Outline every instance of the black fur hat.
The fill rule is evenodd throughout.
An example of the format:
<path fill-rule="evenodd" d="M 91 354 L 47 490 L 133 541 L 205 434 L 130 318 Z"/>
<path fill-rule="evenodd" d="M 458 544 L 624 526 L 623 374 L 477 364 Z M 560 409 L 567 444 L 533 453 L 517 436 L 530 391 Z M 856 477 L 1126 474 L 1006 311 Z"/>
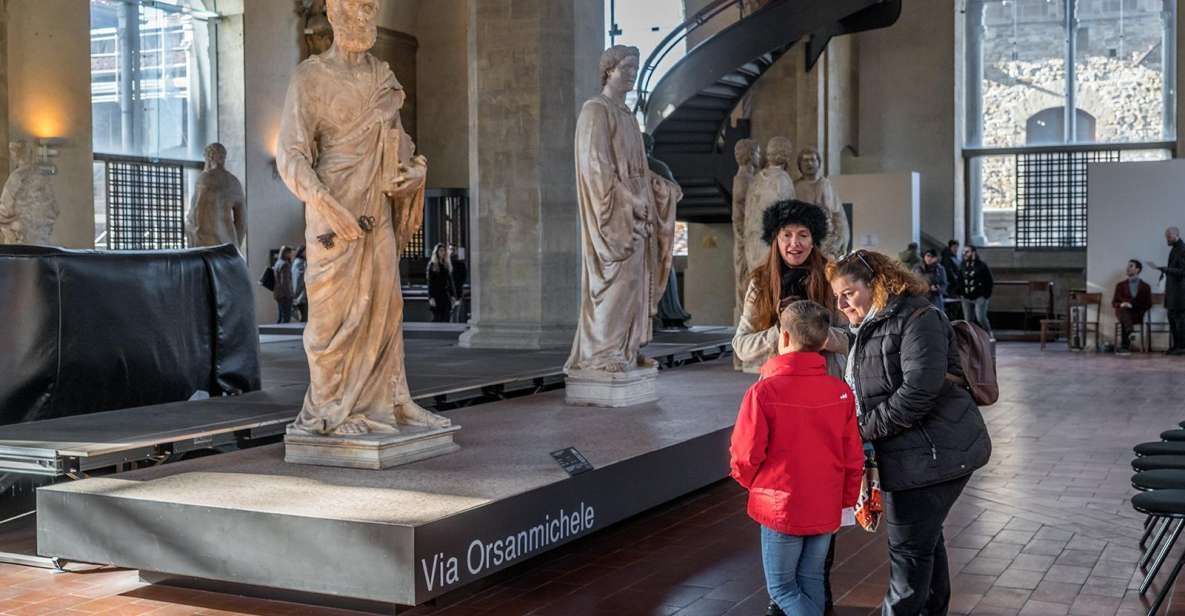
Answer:
<path fill-rule="evenodd" d="M 809 203 L 797 200 L 787 200 L 777 202 L 766 209 L 763 214 L 763 232 L 762 239 L 768 244 L 772 244 L 779 231 L 788 224 L 795 224 L 803 226 L 810 231 L 814 245 L 818 246 L 825 241 L 828 231 L 828 217 L 823 208 Z"/>

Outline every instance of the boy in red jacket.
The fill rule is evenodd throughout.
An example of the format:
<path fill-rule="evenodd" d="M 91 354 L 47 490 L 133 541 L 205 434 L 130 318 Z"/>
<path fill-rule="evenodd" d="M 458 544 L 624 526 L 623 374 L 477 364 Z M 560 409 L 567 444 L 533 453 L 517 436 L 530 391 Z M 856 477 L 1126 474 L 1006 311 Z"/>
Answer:
<path fill-rule="evenodd" d="M 762 378 L 746 392 L 731 439 L 731 476 L 749 491 L 748 515 L 761 525 L 762 554 L 769 596 L 788 616 L 821 616 L 824 608 L 824 563 L 832 534 L 840 528 L 842 510 L 856 505 L 863 473 L 864 453 L 856 419 L 854 395 L 843 381 L 827 375 L 825 360 L 818 352 L 827 340 L 831 319 L 828 310 L 811 300 L 791 303 L 780 315 L 779 353 L 761 368 Z"/>

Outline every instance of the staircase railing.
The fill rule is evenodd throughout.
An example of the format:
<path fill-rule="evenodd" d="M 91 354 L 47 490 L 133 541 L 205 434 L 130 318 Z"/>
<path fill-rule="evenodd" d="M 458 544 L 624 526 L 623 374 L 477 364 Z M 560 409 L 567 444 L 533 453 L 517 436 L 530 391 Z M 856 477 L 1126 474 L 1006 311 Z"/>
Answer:
<path fill-rule="evenodd" d="M 636 89 L 637 93 L 637 101 L 633 112 L 645 111 L 647 103 L 650 86 L 660 64 L 675 47 L 685 41 L 688 35 L 727 10 L 736 7 L 743 11 L 744 0 L 715 0 L 674 28 L 654 49 L 639 70 Z"/>

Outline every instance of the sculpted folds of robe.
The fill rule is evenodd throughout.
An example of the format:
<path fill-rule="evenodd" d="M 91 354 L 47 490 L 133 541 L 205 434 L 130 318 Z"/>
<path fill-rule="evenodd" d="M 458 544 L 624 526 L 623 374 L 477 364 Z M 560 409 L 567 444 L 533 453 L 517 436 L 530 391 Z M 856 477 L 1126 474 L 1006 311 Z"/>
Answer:
<path fill-rule="evenodd" d="M 821 247 L 824 253 L 835 261 L 846 255 L 850 239 L 850 229 L 848 219 L 840 203 L 830 180 L 824 176 L 817 179 L 803 178 L 795 183 L 796 198 L 805 202 L 812 203 L 825 209 L 828 214 L 829 226 L 829 232 L 826 240 Z"/>
<path fill-rule="evenodd" d="M 307 265 L 305 281 L 310 307 L 303 340 L 310 368 L 310 385 L 295 427 L 311 432 L 328 433 L 353 416 L 393 426 L 397 423 L 397 405 L 412 405 L 405 376 L 402 325 L 403 306 L 398 268 L 399 250 L 423 222 L 423 187 L 412 195 L 393 202 L 383 191 L 383 156 L 392 156 L 391 140 L 407 140 L 398 115 L 405 94 L 387 64 L 367 54 L 355 75 L 348 75 L 319 55 L 301 62 L 290 85 L 282 117 L 277 158 L 279 171 L 286 184 L 303 202 L 314 202 L 326 191 L 355 216 L 374 216 L 374 229 L 355 241 L 336 241 L 332 247 L 324 247 L 317 238 L 332 231 L 324 216 L 312 205 L 305 205 Z"/>
<path fill-rule="evenodd" d="M 757 173 L 751 181 L 746 199 L 744 222 L 744 242 L 747 271 L 752 271 L 766 262 L 769 256 L 769 246 L 762 240 L 763 230 L 763 216 L 766 209 L 777 202 L 796 198 L 794 184 L 788 173 L 780 167 L 770 166 Z"/>
<path fill-rule="evenodd" d="M 739 316 L 748 282 L 748 276 L 749 272 L 745 247 L 745 218 L 747 197 L 754 175 L 749 165 L 742 165 L 733 179 L 732 190 L 732 215 L 734 239 L 733 253 L 734 261 L 734 273 L 736 281 L 736 299 L 734 311 L 734 320 Z"/>
<path fill-rule="evenodd" d="M 577 121 L 575 151 L 582 240 L 582 295 L 578 329 L 565 370 L 621 371 L 636 365 L 639 349 L 651 339 L 651 318 L 666 287 L 672 259 L 675 207 L 682 194 L 679 186 L 650 172 L 641 133 L 633 114 L 621 104 L 601 94 L 585 103 Z"/>

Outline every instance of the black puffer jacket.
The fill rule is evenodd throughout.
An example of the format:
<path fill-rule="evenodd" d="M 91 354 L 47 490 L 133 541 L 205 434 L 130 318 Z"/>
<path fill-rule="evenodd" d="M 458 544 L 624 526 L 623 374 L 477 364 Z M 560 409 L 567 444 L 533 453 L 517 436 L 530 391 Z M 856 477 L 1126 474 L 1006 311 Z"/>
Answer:
<path fill-rule="evenodd" d="M 967 475 L 986 464 L 991 455 L 991 441 L 979 410 L 968 392 L 947 378 L 947 374 L 962 376 L 953 330 L 942 314 L 931 308 L 927 298 L 919 296 L 892 297 L 887 306 L 859 328 L 853 372 L 861 409 L 860 427 L 863 438 L 873 443 L 877 456 L 882 486 L 885 491 L 904 490 L 932 485 Z"/>

